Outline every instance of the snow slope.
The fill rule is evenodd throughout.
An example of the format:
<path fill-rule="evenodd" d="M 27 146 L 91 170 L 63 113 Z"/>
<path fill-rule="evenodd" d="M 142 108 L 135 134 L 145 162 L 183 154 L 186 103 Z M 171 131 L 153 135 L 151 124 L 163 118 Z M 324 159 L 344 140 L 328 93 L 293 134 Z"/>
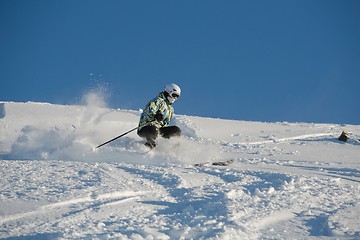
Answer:
<path fill-rule="evenodd" d="M 133 132 L 120 139 L 94 151 L 94 147 L 136 126 L 141 111 L 119 110 L 88 106 L 68 106 L 43 103 L 25 103 L 3 102 L 0 106 L 0 227 L 0 238 L 15 239 L 360 239 L 360 143 L 354 140 L 360 138 L 360 126 L 350 125 L 299 123 L 271 123 L 236 121 L 177 115 L 173 121 L 183 130 L 183 136 L 177 139 L 165 140 L 160 139 L 156 151 L 150 151 L 143 145 L 143 141 Z M 223 160 L 234 159 L 234 163 L 226 167 L 194 167 L 194 163 Z M 344 129 L 351 132 L 352 139 L 345 143 L 336 139 Z"/>

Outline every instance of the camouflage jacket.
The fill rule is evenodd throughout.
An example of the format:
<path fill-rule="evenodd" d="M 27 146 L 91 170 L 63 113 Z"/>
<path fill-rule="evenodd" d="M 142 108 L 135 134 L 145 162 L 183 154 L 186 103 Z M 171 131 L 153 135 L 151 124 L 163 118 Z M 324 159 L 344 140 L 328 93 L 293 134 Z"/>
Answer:
<path fill-rule="evenodd" d="M 147 122 L 149 122 L 155 120 L 154 116 L 156 115 L 157 111 L 161 112 L 164 118 L 161 122 L 157 121 L 152 122 L 150 125 L 154 126 L 158 128 L 164 127 L 169 125 L 174 112 L 174 110 L 172 106 L 169 101 L 165 97 L 163 92 L 161 92 L 158 96 L 150 101 L 145 108 L 140 117 L 140 118 L 139 127 Z"/>

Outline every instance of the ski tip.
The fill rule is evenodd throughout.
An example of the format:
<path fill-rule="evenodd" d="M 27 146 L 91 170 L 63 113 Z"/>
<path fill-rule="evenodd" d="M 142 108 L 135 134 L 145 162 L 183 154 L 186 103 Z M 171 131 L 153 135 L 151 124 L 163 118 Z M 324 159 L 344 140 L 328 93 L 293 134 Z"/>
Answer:
<path fill-rule="evenodd" d="M 235 161 L 233 159 L 229 159 L 231 160 L 216 162 L 212 163 L 212 165 L 217 166 L 226 166 L 233 163 Z"/>

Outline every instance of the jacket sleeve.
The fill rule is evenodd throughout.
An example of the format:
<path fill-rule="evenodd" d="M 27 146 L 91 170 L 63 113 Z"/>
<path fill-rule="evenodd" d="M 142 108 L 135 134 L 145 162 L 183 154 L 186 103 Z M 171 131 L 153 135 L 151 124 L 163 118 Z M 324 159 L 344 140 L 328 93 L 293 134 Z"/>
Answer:
<path fill-rule="evenodd" d="M 160 122 L 156 121 L 150 124 L 159 128 L 162 127 L 169 125 L 173 114 L 173 109 L 172 107 L 167 105 L 165 101 L 161 98 L 159 97 L 150 101 L 147 105 L 145 109 L 140 118 L 140 122 L 139 125 L 141 125 L 147 122 L 153 121 L 155 116 L 158 111 L 160 111 L 164 117 L 164 120 Z"/>
<path fill-rule="evenodd" d="M 152 101 L 149 103 L 148 112 L 149 117 L 154 117 L 158 110 L 159 110 L 159 106 L 158 101 Z"/>
<path fill-rule="evenodd" d="M 157 122 L 158 127 L 162 127 L 167 126 L 169 125 L 173 114 L 173 109 L 171 106 L 167 105 L 165 101 L 161 98 L 149 104 L 149 112 L 151 115 L 152 119 L 154 119 L 154 117 L 159 110 L 161 114 L 162 114 L 164 118 L 161 122 Z"/>
<path fill-rule="evenodd" d="M 162 99 L 157 98 L 159 99 L 154 99 L 149 102 L 141 117 L 140 124 L 142 124 L 146 122 L 149 122 L 154 120 L 154 117 L 159 109 L 166 119 L 166 117 L 163 112 L 164 110 L 164 102 L 160 100 Z M 165 121 L 160 122 L 156 121 L 151 124 L 159 128 L 165 126 L 167 126 L 166 125 Z"/>

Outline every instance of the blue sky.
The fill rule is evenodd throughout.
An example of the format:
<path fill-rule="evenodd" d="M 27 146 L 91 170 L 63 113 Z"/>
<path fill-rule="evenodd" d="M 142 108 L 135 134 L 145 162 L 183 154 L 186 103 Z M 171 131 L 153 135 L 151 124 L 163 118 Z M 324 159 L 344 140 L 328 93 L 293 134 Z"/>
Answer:
<path fill-rule="evenodd" d="M 360 80 L 360 0 L 294 0 L 215 1 L 211 0 L 191 1 L 159 1 L 61 0 L 0 0 L 0 101 L 36 101 L 65 104 L 77 104 L 85 92 L 100 86 L 106 89 L 109 106 L 115 108 L 140 109 L 169 82 L 177 83 L 182 89 L 182 96 L 174 105 L 176 113 L 190 115 L 241 120 L 340 123 L 360 124 L 359 96 Z"/>

